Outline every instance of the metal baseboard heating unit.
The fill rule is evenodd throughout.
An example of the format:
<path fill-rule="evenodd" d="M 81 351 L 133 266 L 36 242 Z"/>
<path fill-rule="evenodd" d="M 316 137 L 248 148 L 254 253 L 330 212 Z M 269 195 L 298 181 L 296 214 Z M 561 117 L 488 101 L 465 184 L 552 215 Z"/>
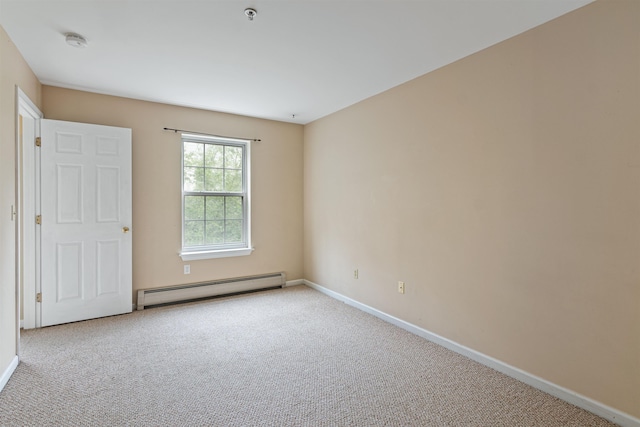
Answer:
<path fill-rule="evenodd" d="M 137 298 L 137 310 L 142 310 L 146 307 L 171 303 L 183 302 L 211 297 L 245 292 L 280 287 L 284 287 L 286 283 L 286 277 L 284 272 L 235 278 L 161 288 L 139 290 Z"/>

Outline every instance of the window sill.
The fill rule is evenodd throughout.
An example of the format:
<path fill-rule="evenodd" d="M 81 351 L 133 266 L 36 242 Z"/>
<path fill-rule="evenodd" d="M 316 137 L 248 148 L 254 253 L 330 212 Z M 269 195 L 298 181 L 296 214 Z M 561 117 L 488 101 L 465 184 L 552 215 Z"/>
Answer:
<path fill-rule="evenodd" d="M 202 251 L 182 252 L 179 254 L 182 260 L 185 261 L 199 260 L 219 258 L 245 256 L 249 255 L 253 252 L 254 248 L 242 248 L 238 249 L 212 250 Z"/>

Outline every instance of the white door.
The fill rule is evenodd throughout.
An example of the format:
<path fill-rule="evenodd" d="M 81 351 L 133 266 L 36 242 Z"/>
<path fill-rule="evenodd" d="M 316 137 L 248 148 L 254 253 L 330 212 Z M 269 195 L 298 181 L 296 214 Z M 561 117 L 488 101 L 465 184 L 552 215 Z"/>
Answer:
<path fill-rule="evenodd" d="M 41 124 L 40 175 L 41 249 L 40 253 L 41 265 L 41 326 L 45 326 L 131 312 L 132 308 L 132 241 L 130 229 L 132 217 L 131 206 L 131 133 L 129 129 L 42 119 Z"/>

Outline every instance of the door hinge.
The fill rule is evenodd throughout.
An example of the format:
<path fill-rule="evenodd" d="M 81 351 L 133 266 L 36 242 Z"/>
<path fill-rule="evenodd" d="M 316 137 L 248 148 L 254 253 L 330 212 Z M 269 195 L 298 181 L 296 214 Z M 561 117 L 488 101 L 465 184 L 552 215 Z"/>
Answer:
<path fill-rule="evenodd" d="M 36 218 L 36 224 L 40 225 L 42 220 L 41 215 L 37 215 Z"/>
<path fill-rule="evenodd" d="M 41 145 L 41 137 L 36 137 L 35 140 L 35 145 L 38 147 L 42 146 Z"/>
<path fill-rule="evenodd" d="M 42 295 L 41 293 L 37 293 L 36 296 L 36 301 L 38 302 L 42 302 Z"/>

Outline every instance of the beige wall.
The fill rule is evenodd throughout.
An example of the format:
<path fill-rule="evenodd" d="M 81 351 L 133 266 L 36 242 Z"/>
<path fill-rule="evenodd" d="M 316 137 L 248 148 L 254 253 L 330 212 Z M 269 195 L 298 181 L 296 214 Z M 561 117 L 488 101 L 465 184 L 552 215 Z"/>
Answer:
<path fill-rule="evenodd" d="M 133 290 L 180 284 L 278 271 L 285 271 L 289 280 L 302 278 L 302 172 L 303 126 L 258 119 L 70 90 L 43 85 L 43 112 L 46 118 L 132 128 L 133 212 Z M 223 135 L 261 138 L 262 142 L 252 144 L 252 239 L 255 250 L 250 256 L 183 262 L 178 255 L 181 245 L 181 209 L 180 134 L 164 131 L 164 126 Z M 191 264 L 191 275 L 183 275 L 183 264 Z"/>
<path fill-rule="evenodd" d="M 359 301 L 634 416 L 640 417 L 640 1 L 599 1 L 507 41 L 305 126 L 304 171 L 305 278 Z M 396 289 L 398 280 L 406 281 L 406 295 Z M 357 267 L 360 279 L 352 279 Z"/>
<path fill-rule="evenodd" d="M 41 88 L 40 84 L 2 27 L 0 27 L 0 375 L 3 374 L 17 353 L 16 340 L 17 327 L 16 306 L 15 245 L 15 224 L 10 215 L 12 205 L 16 205 L 15 156 L 16 133 L 15 86 L 19 86 L 36 105 L 40 105 L 40 96 Z"/>

